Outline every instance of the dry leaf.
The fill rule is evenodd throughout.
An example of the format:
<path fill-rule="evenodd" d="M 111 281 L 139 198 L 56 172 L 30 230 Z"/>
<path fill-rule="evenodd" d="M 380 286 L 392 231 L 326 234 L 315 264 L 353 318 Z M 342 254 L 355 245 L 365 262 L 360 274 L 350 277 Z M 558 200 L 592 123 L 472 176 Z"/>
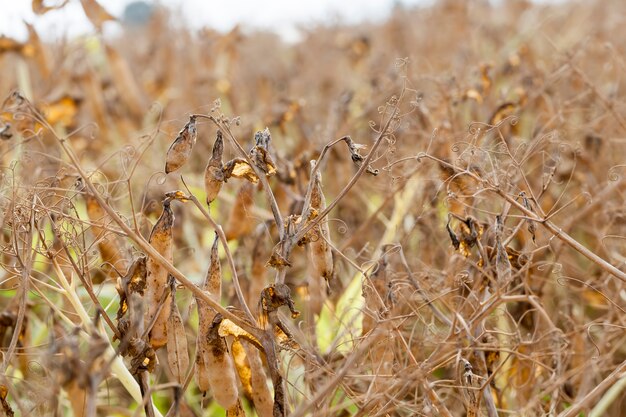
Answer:
<path fill-rule="evenodd" d="M 511 116 L 517 109 L 517 104 L 510 102 L 506 102 L 501 105 L 496 109 L 492 115 L 489 120 L 489 125 L 495 126 L 507 117 Z"/>
<path fill-rule="evenodd" d="M 245 179 L 249 181 L 254 184 L 257 184 L 259 180 L 257 175 L 247 161 L 241 158 L 235 158 L 225 163 L 223 170 L 224 181 L 226 182 L 229 178 L 233 177 L 234 178 Z"/>
<path fill-rule="evenodd" d="M 234 323 L 228 319 L 223 319 L 220 324 L 218 332 L 219 336 L 224 337 L 231 336 L 235 338 L 241 338 L 246 340 L 258 347 L 260 349 L 262 349 L 262 346 L 259 340 L 251 334 Z"/>

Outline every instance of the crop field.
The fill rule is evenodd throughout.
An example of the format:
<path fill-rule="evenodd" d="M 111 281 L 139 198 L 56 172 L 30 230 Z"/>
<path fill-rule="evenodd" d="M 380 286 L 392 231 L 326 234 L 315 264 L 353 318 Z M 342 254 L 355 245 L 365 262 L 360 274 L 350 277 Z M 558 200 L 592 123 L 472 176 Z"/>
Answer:
<path fill-rule="evenodd" d="M 415 8 L 396 7 L 385 22 L 352 24 L 327 23 L 303 28 L 300 41 L 287 43 L 274 33 L 236 27 L 228 33 L 192 29 L 174 13 L 155 5 L 146 24 L 133 24 L 108 14 L 105 1 L 69 0 L 81 4 L 95 29 L 93 35 L 51 40 L 28 24 L 28 39 L 0 38 L 0 416 L 329 416 L 560 416 L 624 416 L 626 405 L 626 2 L 591 0 L 545 4 L 526 1 L 441 1 Z M 32 1 L 33 11 L 40 16 L 66 6 L 67 1 Z M 118 25 L 116 34 L 104 34 L 107 25 Z"/>

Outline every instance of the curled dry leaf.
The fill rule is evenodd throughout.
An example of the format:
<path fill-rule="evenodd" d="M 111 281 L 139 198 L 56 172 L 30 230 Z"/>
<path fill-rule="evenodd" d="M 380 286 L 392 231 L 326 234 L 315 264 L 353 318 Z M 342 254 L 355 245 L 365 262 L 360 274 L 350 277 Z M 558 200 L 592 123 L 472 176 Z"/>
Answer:
<path fill-rule="evenodd" d="M 450 216 L 446 225 L 446 229 L 448 233 L 454 248 L 466 258 L 470 256 L 470 250 L 482 236 L 484 228 L 475 218 L 469 216 L 464 219 L 459 219 L 458 234 L 453 231 L 450 225 Z"/>
<path fill-rule="evenodd" d="M 489 120 L 489 125 L 495 126 L 507 117 L 511 116 L 517 109 L 517 104 L 510 102 L 505 102 L 498 107 L 491 116 Z"/>
<path fill-rule="evenodd" d="M 191 115 L 189 121 L 179 133 L 167 152 L 165 169 L 166 175 L 177 170 L 187 162 L 197 139 L 197 134 L 196 117 Z"/>
<path fill-rule="evenodd" d="M 207 337 L 216 313 L 206 302 L 196 297 L 196 302 L 198 310 L 198 314 L 197 349 L 195 367 L 195 378 L 200 391 L 204 392 L 208 390 L 210 386 L 209 380 L 208 359 L 208 350 L 211 349 Z M 218 246 L 219 240 L 216 232 L 210 255 L 210 264 L 205 278 L 199 287 L 204 291 L 208 292 L 209 296 L 219 303 L 221 296 L 221 267 L 218 254 Z"/>
<path fill-rule="evenodd" d="M 272 284 L 264 289 L 261 293 L 258 309 L 259 311 L 259 324 L 267 330 L 272 330 L 277 338 L 281 346 L 286 349 L 297 349 L 298 345 L 293 339 L 292 335 L 288 328 L 280 319 L 278 315 L 278 309 L 282 306 L 287 306 L 290 310 L 292 318 L 296 318 L 301 314 L 295 308 L 291 295 L 290 288 L 284 284 Z"/>
<path fill-rule="evenodd" d="M 323 278 L 328 281 L 332 276 L 333 272 L 333 264 L 332 251 L 330 245 L 330 233 L 327 219 L 322 219 L 314 229 L 317 236 L 311 237 L 309 245 L 309 255 L 311 263 L 313 275 L 313 279 Z M 311 193 L 310 204 L 311 211 L 322 212 L 326 207 L 326 201 L 323 193 L 321 175 L 319 170 L 315 173 L 315 177 L 311 179 L 313 185 Z M 315 161 L 311 161 L 311 166 L 312 172 L 315 165 Z"/>
<path fill-rule="evenodd" d="M 272 157 L 269 152 L 269 144 L 271 140 L 271 136 L 268 128 L 264 128 L 266 130 L 255 132 L 255 146 L 250 151 L 250 159 L 258 168 L 268 176 L 276 175 L 276 165 Z"/>
<path fill-rule="evenodd" d="M 145 323 L 148 324 L 152 321 L 160 307 L 159 302 L 167 288 L 168 272 L 159 262 L 151 257 L 149 257 L 147 263 L 147 282 L 145 296 L 147 311 Z M 173 262 L 172 233 L 172 228 L 174 220 L 174 214 L 171 208 L 169 199 L 165 199 L 163 203 L 163 210 L 152 231 L 150 236 L 149 243 L 169 262 Z M 166 297 L 160 312 L 149 335 L 149 341 L 153 348 L 157 349 L 167 343 L 167 323 L 170 311 L 170 298 Z"/>
<path fill-rule="evenodd" d="M 215 142 L 213 146 L 212 155 L 206 167 L 204 177 L 204 181 L 207 206 L 216 199 L 220 191 L 225 178 L 223 170 L 223 164 L 222 160 L 224 147 L 223 142 L 222 132 L 218 129 Z"/>
<path fill-rule="evenodd" d="M 272 253 L 272 254 L 266 263 L 266 266 L 272 267 L 278 269 L 286 267 L 290 267 L 293 265 L 286 259 L 275 249 Z"/>
<path fill-rule="evenodd" d="M 258 348 L 262 350 L 262 346 L 259 340 L 251 334 L 234 323 L 228 319 L 223 319 L 219 326 L 218 332 L 221 337 L 231 336 L 238 339 L 244 339 L 253 344 Z"/>
<path fill-rule="evenodd" d="M 254 184 L 257 184 L 259 180 L 258 177 L 252 168 L 246 160 L 241 158 L 234 158 L 226 163 L 223 168 L 223 172 L 224 182 L 231 178 L 245 179 L 249 181 Z"/>
<path fill-rule="evenodd" d="M 351 158 L 354 163 L 359 167 L 360 167 L 365 159 L 360 153 L 360 150 L 365 148 L 365 145 L 354 143 L 350 136 L 346 136 L 342 138 L 346 143 L 348 147 L 351 154 Z M 368 165 L 365 171 L 370 174 L 375 176 L 379 174 L 379 170 L 375 169 Z"/>
<path fill-rule="evenodd" d="M 175 301 L 175 288 L 176 282 L 174 277 L 170 275 L 171 299 L 171 307 L 167 325 L 167 354 L 169 367 L 175 379 L 179 384 L 183 385 L 186 374 L 189 364 L 188 348 L 184 325 L 179 310 Z"/>

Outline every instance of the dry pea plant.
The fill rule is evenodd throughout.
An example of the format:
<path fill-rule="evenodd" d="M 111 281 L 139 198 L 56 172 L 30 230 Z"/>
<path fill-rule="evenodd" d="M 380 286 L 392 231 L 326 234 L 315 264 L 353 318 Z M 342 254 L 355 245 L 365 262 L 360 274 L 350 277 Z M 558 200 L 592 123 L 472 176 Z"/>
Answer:
<path fill-rule="evenodd" d="M 155 8 L 143 27 L 119 21 L 94 0 L 80 1 L 97 34 L 48 43 L 28 24 L 28 41 L 0 37 L 0 147 L 0 266 L 0 408 L 5 416 L 489 416 L 621 416 L 626 408 L 626 158 L 626 2 L 596 1 L 542 5 L 525 2 L 448 1 L 412 10 L 397 8 L 385 23 L 305 28 L 300 42 L 286 45 L 276 35 L 237 28 L 226 34 L 191 30 L 172 12 Z M 32 1 L 33 11 L 42 15 L 69 2 Z M 103 36 L 104 25 L 122 25 L 120 35 Z"/>

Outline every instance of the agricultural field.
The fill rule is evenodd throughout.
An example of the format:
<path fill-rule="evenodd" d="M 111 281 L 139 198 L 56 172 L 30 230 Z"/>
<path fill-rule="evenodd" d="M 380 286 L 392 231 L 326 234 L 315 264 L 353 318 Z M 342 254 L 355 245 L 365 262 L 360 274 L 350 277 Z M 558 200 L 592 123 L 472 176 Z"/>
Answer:
<path fill-rule="evenodd" d="M 597 0 L 545 3 L 523 1 L 442 1 L 414 8 L 397 7 L 384 23 L 320 24 L 304 28 L 301 40 L 289 44 L 273 33 L 238 27 L 227 33 L 192 29 L 165 8 L 154 7 L 146 24 L 115 23 L 102 0 L 70 0 L 80 3 L 95 29 L 91 35 L 52 41 L 28 24 L 28 40 L 0 37 L 0 416 L 356 416 L 624 416 L 626 406 L 626 2 Z M 33 12 L 43 15 L 68 1 L 32 1 Z M 103 26 L 119 24 L 118 34 L 104 36 Z"/>

